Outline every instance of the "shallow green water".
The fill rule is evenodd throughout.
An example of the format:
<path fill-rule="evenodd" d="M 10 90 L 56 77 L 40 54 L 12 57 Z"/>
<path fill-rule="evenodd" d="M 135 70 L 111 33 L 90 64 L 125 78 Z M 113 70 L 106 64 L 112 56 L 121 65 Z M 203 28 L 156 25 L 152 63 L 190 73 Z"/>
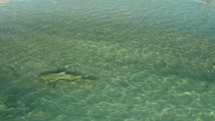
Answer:
<path fill-rule="evenodd" d="M 118 0 L 114 1 L 108 0 L 35 0 L 12 0 L 7 3 L 0 3 L 0 82 L 0 121 L 7 121 L 115 121 L 215 121 L 215 34 L 215 0 L 208 3 L 203 3 L 199 0 Z M 67 83 L 59 84 L 54 88 L 38 80 L 38 77 L 41 73 L 58 70 L 59 69 L 69 72 L 74 72 L 86 77 L 92 77 L 92 85 L 83 85 L 75 83 Z"/>

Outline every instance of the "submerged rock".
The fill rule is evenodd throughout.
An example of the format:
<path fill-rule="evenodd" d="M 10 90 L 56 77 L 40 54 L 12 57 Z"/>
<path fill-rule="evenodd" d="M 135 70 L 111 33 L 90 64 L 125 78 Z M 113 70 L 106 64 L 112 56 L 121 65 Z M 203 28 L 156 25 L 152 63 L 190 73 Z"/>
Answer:
<path fill-rule="evenodd" d="M 92 84 L 92 80 L 89 79 L 80 75 L 73 74 L 71 73 L 67 73 L 63 71 L 61 72 L 56 71 L 58 72 L 46 72 L 39 75 L 39 80 L 49 84 L 50 86 L 54 88 L 58 82 L 60 85 L 61 83 L 70 82 L 76 83 L 82 85 L 90 85 Z"/>

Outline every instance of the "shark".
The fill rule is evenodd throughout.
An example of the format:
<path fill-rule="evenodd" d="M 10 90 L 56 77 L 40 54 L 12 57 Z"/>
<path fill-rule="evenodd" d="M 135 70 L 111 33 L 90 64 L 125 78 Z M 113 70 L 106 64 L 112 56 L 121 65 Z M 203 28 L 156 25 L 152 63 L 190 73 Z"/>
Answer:
<path fill-rule="evenodd" d="M 92 80 L 91 80 L 80 75 L 70 74 L 72 73 L 67 73 L 63 71 L 61 72 L 57 72 L 43 73 L 39 75 L 39 80 L 49 84 L 52 88 L 56 88 L 55 87 L 58 82 L 60 84 L 62 82 L 70 82 L 77 83 L 83 85 L 90 85 L 92 84 Z"/>

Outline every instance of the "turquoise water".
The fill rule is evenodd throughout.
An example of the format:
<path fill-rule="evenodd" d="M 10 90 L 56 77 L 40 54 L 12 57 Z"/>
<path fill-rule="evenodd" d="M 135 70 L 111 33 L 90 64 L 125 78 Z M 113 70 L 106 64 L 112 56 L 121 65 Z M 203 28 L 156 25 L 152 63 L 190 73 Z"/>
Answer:
<path fill-rule="evenodd" d="M 5 2 L 0 2 L 0 80 L 0 121 L 47 121 L 215 121 L 215 49 L 215 1 L 211 0 L 206 1 L 196 0 L 116 0 L 45 0 L 12 0 Z M 51 71 L 61 69 L 68 72 L 76 72 L 83 76 L 87 76 L 92 77 L 92 85 L 85 85 L 74 83 L 60 83 L 54 88 L 38 80 L 38 76 L 42 73 Z"/>

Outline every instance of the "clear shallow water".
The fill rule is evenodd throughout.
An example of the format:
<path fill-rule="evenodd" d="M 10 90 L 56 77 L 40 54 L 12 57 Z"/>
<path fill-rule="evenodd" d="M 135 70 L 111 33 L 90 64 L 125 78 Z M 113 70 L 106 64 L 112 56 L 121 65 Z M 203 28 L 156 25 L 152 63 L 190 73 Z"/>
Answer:
<path fill-rule="evenodd" d="M 215 91 L 215 53 L 214 49 L 215 45 L 215 38 L 214 34 L 215 26 L 215 1 L 205 4 L 200 1 L 194 0 L 175 0 L 177 1 L 145 0 L 127 1 L 119 0 L 115 1 L 93 0 L 84 1 L 76 0 L 69 1 L 65 0 L 58 1 L 50 0 L 45 1 L 40 0 L 36 1 L 26 0 L 14 0 L 0 6 L 0 66 L 1 94 L 0 117 L 2 121 L 45 121 L 49 120 L 56 121 L 84 120 L 135 121 L 169 121 L 178 120 L 178 121 L 191 120 L 213 121 L 215 118 Z M 56 86 L 56 88 L 52 88 L 46 84 L 38 81 L 38 75 L 44 72 L 57 69 L 62 68 L 69 71 L 75 71 L 85 75 L 96 77 L 93 81 L 93 85 L 87 86 L 71 83 Z"/>

